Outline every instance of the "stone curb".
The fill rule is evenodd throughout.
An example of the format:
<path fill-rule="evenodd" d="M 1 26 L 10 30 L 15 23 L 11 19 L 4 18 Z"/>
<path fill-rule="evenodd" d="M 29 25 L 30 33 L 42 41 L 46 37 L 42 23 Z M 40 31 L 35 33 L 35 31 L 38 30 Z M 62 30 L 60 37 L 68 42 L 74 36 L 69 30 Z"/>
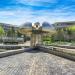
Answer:
<path fill-rule="evenodd" d="M 50 45 L 48 46 L 53 46 L 58 47 L 70 49 L 75 49 L 75 46 L 69 46 L 57 45 Z"/>
<path fill-rule="evenodd" d="M 25 48 L 23 49 L 11 50 L 3 52 L 0 52 L 0 58 L 9 56 L 17 54 L 22 53 L 29 50 L 32 50 L 34 48 Z"/>
<path fill-rule="evenodd" d="M 75 56 L 73 55 L 67 54 L 69 53 L 59 51 L 54 48 L 55 49 L 51 48 L 53 49 L 49 48 L 48 48 L 41 46 L 37 47 L 40 48 L 38 49 L 44 52 L 53 54 L 57 56 L 58 56 L 69 59 L 73 61 L 75 61 Z"/>

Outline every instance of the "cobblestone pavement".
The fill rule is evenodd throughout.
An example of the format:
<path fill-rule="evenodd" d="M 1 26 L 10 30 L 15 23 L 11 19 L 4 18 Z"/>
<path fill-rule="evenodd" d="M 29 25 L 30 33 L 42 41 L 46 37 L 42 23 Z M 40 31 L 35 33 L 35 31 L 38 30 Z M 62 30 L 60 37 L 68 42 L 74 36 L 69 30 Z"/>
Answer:
<path fill-rule="evenodd" d="M 36 52 L 32 51 L 31 52 L 27 52 L 11 56 L 3 58 L 0 58 L 0 75 L 75 75 L 75 62 L 62 58 L 51 54 L 41 52 L 35 51 Z"/>

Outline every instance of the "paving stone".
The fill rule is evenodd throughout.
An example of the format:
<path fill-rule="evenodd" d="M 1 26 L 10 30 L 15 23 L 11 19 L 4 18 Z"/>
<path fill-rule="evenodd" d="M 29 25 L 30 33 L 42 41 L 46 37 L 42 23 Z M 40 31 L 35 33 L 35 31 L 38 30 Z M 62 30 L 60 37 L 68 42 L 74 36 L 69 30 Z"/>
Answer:
<path fill-rule="evenodd" d="M 0 75 L 75 75 L 75 62 L 73 61 L 68 60 L 54 55 L 42 52 L 34 51 L 29 51 L 31 52 L 26 52 L 19 54 L 17 54 L 15 55 L 2 58 L 0 58 Z"/>

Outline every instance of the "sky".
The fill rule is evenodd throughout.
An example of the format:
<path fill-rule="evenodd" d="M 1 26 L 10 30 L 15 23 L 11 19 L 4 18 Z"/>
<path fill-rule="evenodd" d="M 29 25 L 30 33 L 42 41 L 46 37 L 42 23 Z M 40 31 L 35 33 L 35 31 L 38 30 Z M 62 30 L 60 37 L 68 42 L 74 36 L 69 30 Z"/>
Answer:
<path fill-rule="evenodd" d="M 0 22 L 3 23 L 7 23 L 15 25 L 20 25 L 26 22 L 39 22 L 41 23 L 45 21 L 51 23 L 59 22 L 68 21 L 75 21 L 75 0 L 0 0 Z"/>

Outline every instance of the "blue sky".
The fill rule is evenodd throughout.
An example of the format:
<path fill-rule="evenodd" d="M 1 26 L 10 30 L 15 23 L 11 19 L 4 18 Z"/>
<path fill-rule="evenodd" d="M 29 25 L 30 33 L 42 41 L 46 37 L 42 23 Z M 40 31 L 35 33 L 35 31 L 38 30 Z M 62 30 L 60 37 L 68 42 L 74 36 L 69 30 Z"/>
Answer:
<path fill-rule="evenodd" d="M 75 0 L 0 0 L 0 22 L 8 23 L 13 24 L 20 25 L 26 22 L 36 22 L 38 21 L 42 23 L 44 21 L 50 22 L 50 23 L 65 21 L 75 21 Z"/>

